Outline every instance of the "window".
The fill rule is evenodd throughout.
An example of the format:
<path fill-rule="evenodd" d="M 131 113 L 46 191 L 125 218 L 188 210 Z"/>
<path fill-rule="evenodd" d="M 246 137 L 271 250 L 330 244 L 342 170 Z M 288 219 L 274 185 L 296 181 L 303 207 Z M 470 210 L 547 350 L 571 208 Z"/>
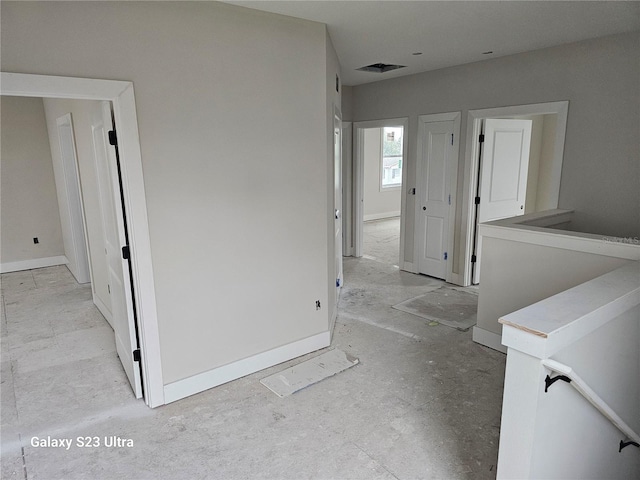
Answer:
<path fill-rule="evenodd" d="M 403 148 L 403 127 L 384 127 L 382 130 L 382 154 L 381 177 L 381 189 L 401 186 L 402 182 Z"/>

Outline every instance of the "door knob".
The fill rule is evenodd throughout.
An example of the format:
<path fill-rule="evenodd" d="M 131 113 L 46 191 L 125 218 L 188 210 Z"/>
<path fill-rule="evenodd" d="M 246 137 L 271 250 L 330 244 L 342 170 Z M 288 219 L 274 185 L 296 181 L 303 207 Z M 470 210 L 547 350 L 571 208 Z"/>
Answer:
<path fill-rule="evenodd" d="M 422 207 L 425 212 L 426 210 L 426 206 L 424 206 Z"/>

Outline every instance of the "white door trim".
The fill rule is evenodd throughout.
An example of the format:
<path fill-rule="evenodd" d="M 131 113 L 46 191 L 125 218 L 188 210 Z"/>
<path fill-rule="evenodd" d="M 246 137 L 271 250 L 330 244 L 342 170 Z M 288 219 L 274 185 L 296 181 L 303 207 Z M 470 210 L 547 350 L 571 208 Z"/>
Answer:
<path fill-rule="evenodd" d="M 409 136 L 409 121 L 408 117 L 388 119 L 357 122 L 353 123 L 354 143 L 354 193 L 353 197 L 354 223 L 354 256 L 361 257 L 363 253 L 363 231 L 364 213 L 363 206 L 364 184 L 364 159 L 363 155 L 364 147 L 364 130 L 368 128 L 379 128 L 393 126 L 403 126 L 403 158 L 405 163 L 402 170 L 401 205 L 399 264 L 400 269 L 413 271 L 413 265 L 405 264 L 404 258 L 405 242 L 406 207 L 407 185 L 407 172 Z"/>
<path fill-rule="evenodd" d="M 353 186 L 354 171 L 353 156 L 353 145 L 352 122 L 342 121 L 342 171 L 343 176 L 342 180 L 343 188 L 343 256 L 354 256 L 354 243 L 353 239 L 354 235 L 354 229 Z"/>
<path fill-rule="evenodd" d="M 461 112 L 450 112 L 446 113 L 421 115 L 418 118 L 418 139 L 417 146 L 416 179 L 421 179 L 420 173 L 421 162 L 424 146 L 422 141 L 427 123 L 454 121 L 453 132 L 454 136 L 453 147 L 453 154 L 449 160 L 450 176 L 450 183 L 449 188 L 451 196 L 451 201 L 449 217 L 447 251 L 451 253 L 447 265 L 445 281 L 450 283 L 454 283 L 458 280 L 457 275 L 453 273 L 453 265 L 455 256 L 454 245 L 455 220 L 459 155 L 460 134 L 461 124 Z M 414 237 L 417 239 L 418 224 L 417 220 L 420 206 L 416 203 L 414 215 Z M 413 254 L 414 262 L 417 266 L 417 259 L 419 254 L 417 241 L 414 240 L 414 252 Z"/>
<path fill-rule="evenodd" d="M 459 251 L 463 254 L 459 264 L 459 273 L 453 275 L 452 282 L 466 287 L 471 284 L 471 258 L 473 246 L 473 238 L 475 230 L 475 218 L 476 206 L 474 202 L 478 180 L 479 144 L 476 140 L 480 136 L 481 126 L 481 121 L 487 118 L 500 118 L 518 116 L 552 114 L 557 114 L 557 119 L 552 170 L 552 177 L 549 202 L 552 208 L 557 208 L 559 196 L 561 175 L 569 102 L 564 101 L 525 105 L 500 107 L 478 110 L 469 110 L 467 119 L 463 195 L 462 199 L 461 242 Z"/>
<path fill-rule="evenodd" d="M 121 157 L 122 179 L 125 203 L 127 209 L 130 244 L 134 253 L 132 257 L 132 267 L 138 317 L 145 398 L 145 402 L 152 408 L 164 404 L 164 394 L 154 282 L 143 175 L 134 92 L 132 82 L 37 75 L 0 72 L 0 93 L 3 95 L 112 101 L 118 133 L 119 150 Z"/>

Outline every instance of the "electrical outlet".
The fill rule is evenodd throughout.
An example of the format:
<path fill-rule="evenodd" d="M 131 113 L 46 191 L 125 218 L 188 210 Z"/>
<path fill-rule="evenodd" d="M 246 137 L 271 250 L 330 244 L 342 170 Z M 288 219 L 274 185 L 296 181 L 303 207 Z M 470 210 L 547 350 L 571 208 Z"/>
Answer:
<path fill-rule="evenodd" d="M 38 237 L 34 237 L 33 239 L 33 243 L 35 244 L 39 244 L 39 240 Z"/>

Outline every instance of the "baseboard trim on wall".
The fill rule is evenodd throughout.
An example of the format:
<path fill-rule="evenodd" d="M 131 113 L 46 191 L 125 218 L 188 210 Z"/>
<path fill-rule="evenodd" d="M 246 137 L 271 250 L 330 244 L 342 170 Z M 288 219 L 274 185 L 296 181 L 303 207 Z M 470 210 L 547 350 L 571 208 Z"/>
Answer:
<path fill-rule="evenodd" d="M 68 264 L 69 262 L 66 256 L 62 255 L 63 256 L 57 256 L 11 262 L 8 262 L 0 264 L 0 273 L 7 273 L 47 267 Z"/>
<path fill-rule="evenodd" d="M 489 331 L 481 328 L 477 326 L 473 326 L 473 334 L 472 338 L 474 342 L 478 343 L 503 353 L 507 353 L 507 347 L 501 344 L 501 335 Z"/>
<path fill-rule="evenodd" d="M 387 218 L 400 217 L 402 212 L 398 211 L 393 211 L 395 212 L 390 212 L 374 214 L 366 215 L 363 216 L 363 221 L 365 222 L 374 220 L 378 220 Z"/>
<path fill-rule="evenodd" d="M 170 403 L 245 376 L 300 356 L 330 346 L 330 332 L 326 331 L 319 334 L 262 353 L 197 375 L 165 385 L 164 390 L 164 400 L 166 404 Z"/>

